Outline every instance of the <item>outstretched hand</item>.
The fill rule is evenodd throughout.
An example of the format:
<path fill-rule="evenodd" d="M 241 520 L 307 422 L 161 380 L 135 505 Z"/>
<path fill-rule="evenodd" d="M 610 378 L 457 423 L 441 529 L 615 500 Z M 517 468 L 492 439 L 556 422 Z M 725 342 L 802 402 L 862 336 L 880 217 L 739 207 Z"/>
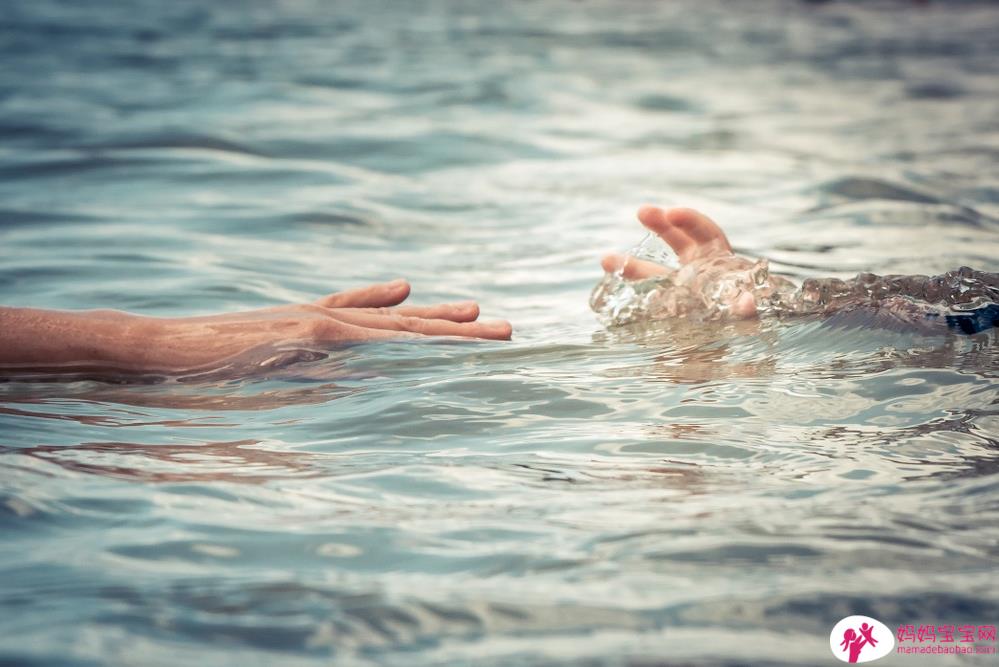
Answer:
<path fill-rule="evenodd" d="M 404 279 L 328 295 L 308 304 L 297 304 L 223 315 L 165 320 L 162 325 L 160 353 L 170 361 L 171 367 L 209 365 L 259 349 L 299 348 L 313 346 L 328 347 L 351 343 L 432 336 L 448 336 L 488 339 L 510 339 L 512 326 L 506 321 L 478 322 L 479 310 L 477 303 L 467 302 L 422 306 L 401 306 L 410 294 L 410 285 Z"/>
<path fill-rule="evenodd" d="M 735 255 L 727 237 L 720 227 L 706 216 L 690 208 L 674 208 L 666 210 L 653 206 L 643 206 L 638 213 L 639 222 L 663 239 L 677 254 L 681 266 L 678 270 L 625 254 L 608 254 L 601 260 L 605 272 L 617 274 L 626 280 L 635 281 L 653 278 L 668 278 L 674 289 L 665 295 L 667 313 L 679 315 L 695 309 L 725 314 L 736 319 L 754 318 L 758 311 L 757 297 L 792 285 L 787 279 L 767 273 L 765 264 L 760 272 L 760 262 Z"/>
<path fill-rule="evenodd" d="M 321 340 L 332 342 L 376 340 L 409 336 L 452 336 L 487 339 L 505 340 L 511 337 L 512 327 L 506 320 L 478 322 L 479 306 L 472 301 L 424 306 L 400 306 L 410 295 L 410 285 L 402 279 L 391 282 L 327 295 L 310 304 L 289 307 L 318 316 L 318 325 L 313 333 Z"/>
<path fill-rule="evenodd" d="M 245 365 L 248 352 L 331 346 L 359 342 L 430 336 L 446 336 L 502 340 L 511 338 L 511 325 L 503 320 L 480 322 L 478 305 L 472 301 L 428 306 L 400 306 L 410 293 L 409 283 L 399 280 L 324 296 L 314 302 L 217 315 L 176 318 L 154 318 L 116 311 L 59 311 L 19 308 L 0 308 L 0 368 L 27 369 L 62 369 L 81 366 L 94 371 L 109 370 L 182 372 L 196 369 Z"/>

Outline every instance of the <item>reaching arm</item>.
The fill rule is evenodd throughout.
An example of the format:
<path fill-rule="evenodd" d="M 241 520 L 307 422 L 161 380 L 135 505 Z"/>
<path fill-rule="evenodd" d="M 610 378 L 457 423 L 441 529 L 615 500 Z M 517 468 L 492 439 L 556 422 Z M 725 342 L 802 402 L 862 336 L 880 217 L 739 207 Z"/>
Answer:
<path fill-rule="evenodd" d="M 222 366 L 251 351 L 288 346 L 323 346 L 415 336 L 452 336 L 492 339 L 509 339 L 512 327 L 506 321 L 478 322 L 479 307 L 473 302 L 420 307 L 398 305 L 408 297 L 410 288 L 404 280 L 324 296 L 316 302 L 211 316 L 179 318 L 157 318 L 106 310 L 74 312 L 18 308 L 0 308 L 0 367 L 56 370 L 70 366 L 126 371 L 178 372 Z"/>

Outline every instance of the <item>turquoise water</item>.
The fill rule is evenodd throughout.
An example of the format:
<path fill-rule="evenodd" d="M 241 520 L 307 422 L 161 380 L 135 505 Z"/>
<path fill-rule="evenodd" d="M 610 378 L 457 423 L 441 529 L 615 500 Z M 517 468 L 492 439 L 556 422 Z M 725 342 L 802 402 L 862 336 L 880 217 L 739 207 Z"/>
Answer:
<path fill-rule="evenodd" d="M 901 624 L 996 624 L 999 544 L 999 348 L 994 331 L 974 336 L 897 330 L 865 321 L 806 319 L 733 324 L 670 322 L 605 330 L 587 306 L 602 252 L 629 248 L 643 236 L 633 212 L 644 201 L 700 207 L 725 225 L 738 249 L 797 279 L 858 273 L 941 273 L 962 265 L 999 272 L 999 8 L 976 3 L 618 2 L 468 3 L 178 2 L 84 3 L 41 1 L 5 7 L 0 32 L 0 303 L 60 308 L 111 307 L 158 315 L 210 313 L 313 299 L 329 291 L 401 276 L 411 280 L 416 303 L 477 298 L 484 313 L 514 322 L 512 343 L 370 344 L 251 378 L 133 382 L 4 380 L 0 388 L 0 664 L 463 665 L 830 664 L 829 631 L 844 615 L 869 614 L 893 628 Z M 898 664 L 975 664 L 975 658 L 904 656 Z"/>

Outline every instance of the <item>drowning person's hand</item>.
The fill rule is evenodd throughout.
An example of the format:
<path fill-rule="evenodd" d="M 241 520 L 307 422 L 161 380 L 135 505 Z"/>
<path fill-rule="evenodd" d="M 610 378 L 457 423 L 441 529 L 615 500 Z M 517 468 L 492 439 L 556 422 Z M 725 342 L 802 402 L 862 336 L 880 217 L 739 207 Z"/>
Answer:
<path fill-rule="evenodd" d="M 637 215 L 643 225 L 663 239 L 678 255 L 680 269 L 672 269 L 657 263 L 622 254 L 607 254 L 602 261 L 603 270 L 629 281 L 657 279 L 663 283 L 657 294 L 657 311 L 669 316 L 694 314 L 741 319 L 756 317 L 758 307 L 757 298 L 771 294 L 776 290 L 795 287 L 789 280 L 769 273 L 765 262 L 735 255 L 726 236 L 719 226 L 706 216 L 692 209 L 682 208 L 663 209 L 652 206 L 643 206 Z"/>
<path fill-rule="evenodd" d="M 174 318 L 154 318 L 116 311 L 57 311 L 20 308 L 0 308 L 0 367 L 17 370 L 63 370 L 82 367 L 91 370 L 176 372 L 246 365 L 245 356 L 253 351 L 254 363 L 290 350 L 334 347 L 340 344 L 426 336 L 446 336 L 503 340 L 511 338 L 511 325 L 505 321 L 478 322 L 479 306 L 473 302 L 418 306 L 399 306 L 411 292 L 408 282 L 399 280 L 324 296 L 315 302 L 209 316 Z"/>

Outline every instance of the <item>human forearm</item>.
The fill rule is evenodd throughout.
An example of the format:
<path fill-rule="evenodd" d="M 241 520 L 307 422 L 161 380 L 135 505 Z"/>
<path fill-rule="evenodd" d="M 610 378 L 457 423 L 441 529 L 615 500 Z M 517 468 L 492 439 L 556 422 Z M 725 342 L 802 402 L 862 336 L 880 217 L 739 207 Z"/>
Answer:
<path fill-rule="evenodd" d="M 110 310 L 66 311 L 23 308 L 0 308 L 0 366 L 11 368 L 50 368 L 84 366 L 91 368 L 130 371 L 182 371 L 218 365 L 241 353 L 272 343 L 305 339 L 297 318 L 274 317 L 266 310 L 230 315 L 183 318 L 157 318 Z"/>
<path fill-rule="evenodd" d="M 86 364 L 126 369 L 150 367 L 155 359 L 164 330 L 164 320 L 108 310 L 82 311 L 65 311 L 2 307 L 0 311 L 0 364 L 9 367 L 41 367 Z"/>
<path fill-rule="evenodd" d="M 246 372 L 249 368 L 281 360 L 299 358 L 286 352 L 360 342 L 429 336 L 452 336 L 509 340 L 512 328 L 506 321 L 478 322 L 479 308 L 474 302 L 420 306 L 398 306 L 409 294 L 409 284 L 402 280 L 328 295 L 313 302 L 216 315 L 174 318 L 155 318 L 108 310 L 78 312 L 0 307 L 0 369 L 53 370 L 85 367 L 89 370 L 160 372 L 173 373 L 229 367 L 235 372 Z"/>

